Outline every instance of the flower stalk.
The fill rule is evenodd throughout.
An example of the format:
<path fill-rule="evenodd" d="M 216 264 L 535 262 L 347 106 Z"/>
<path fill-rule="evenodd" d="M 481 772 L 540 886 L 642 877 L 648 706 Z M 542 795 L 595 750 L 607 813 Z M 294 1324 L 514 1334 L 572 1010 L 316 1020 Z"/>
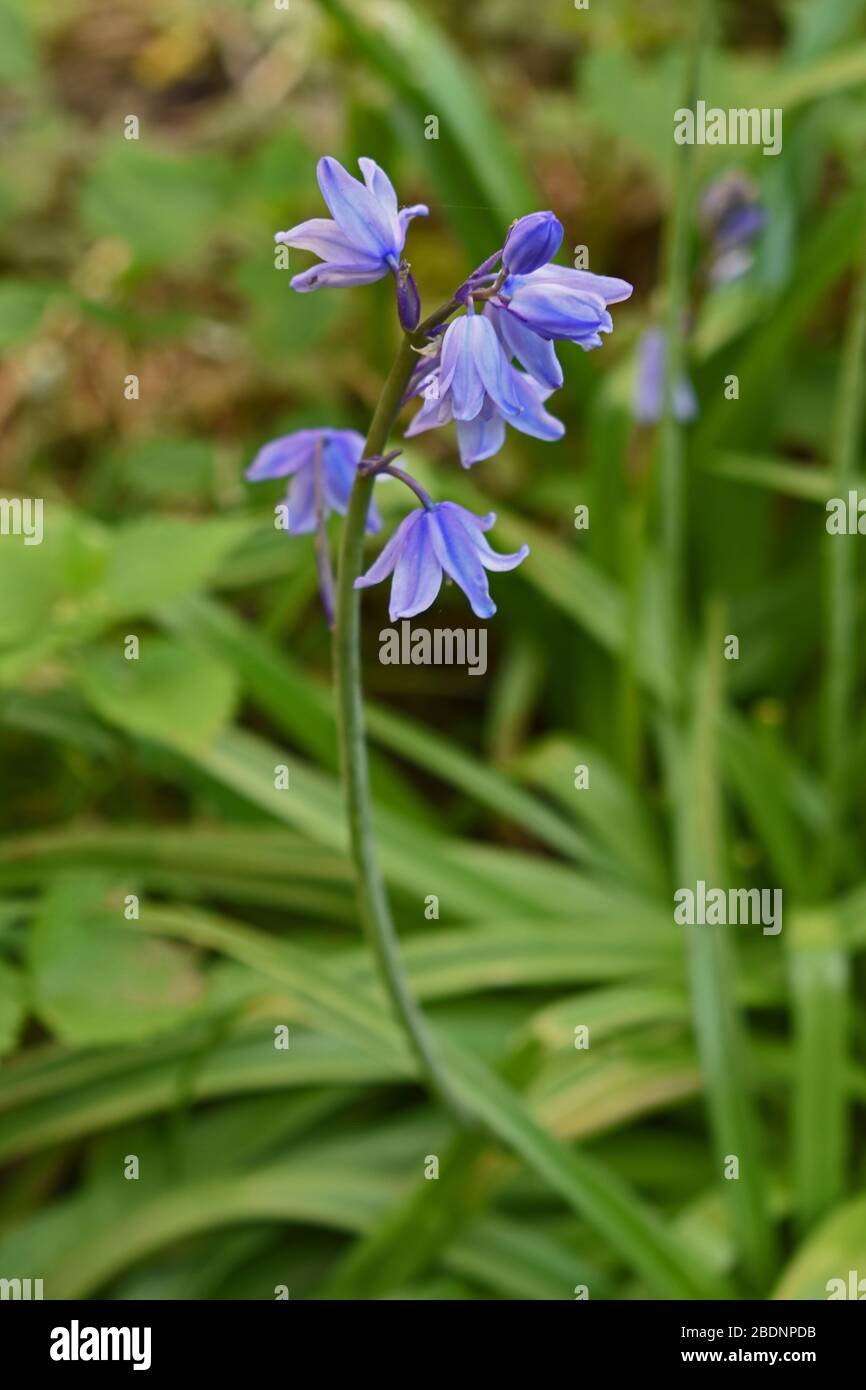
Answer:
<path fill-rule="evenodd" d="M 364 724 L 360 639 L 360 593 L 353 585 L 362 572 L 365 529 L 376 475 L 359 468 L 351 492 L 342 539 L 337 580 L 334 655 L 341 767 L 346 800 L 351 854 L 355 870 L 361 920 L 376 961 L 381 979 L 427 1082 L 461 1126 L 467 1126 L 468 1116 L 440 1058 L 427 1021 L 410 990 L 399 952 L 399 945 L 377 856 Z M 423 345 L 426 332 L 446 319 L 457 306 L 452 300 L 412 334 L 405 334 L 379 399 L 365 443 L 364 457 L 383 455 L 417 359 L 416 348 Z"/>

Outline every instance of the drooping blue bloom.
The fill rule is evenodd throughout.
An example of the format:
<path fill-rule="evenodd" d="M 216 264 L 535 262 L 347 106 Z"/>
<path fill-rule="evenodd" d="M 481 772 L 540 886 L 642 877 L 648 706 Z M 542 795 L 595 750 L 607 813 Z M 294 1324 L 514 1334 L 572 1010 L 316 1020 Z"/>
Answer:
<path fill-rule="evenodd" d="M 629 298 L 633 287 L 625 280 L 596 275 L 588 271 L 553 265 L 546 265 L 526 275 L 509 275 L 492 302 L 529 330 L 543 339 L 573 341 L 586 349 L 602 346 L 601 332 L 611 332 L 613 325 L 606 306 Z"/>
<path fill-rule="evenodd" d="M 468 421 L 479 415 L 487 402 L 491 401 L 498 411 L 509 417 L 517 416 L 522 408 L 514 390 L 509 365 L 491 323 L 485 318 L 476 314 L 470 301 L 468 315 L 456 319 L 449 325 L 442 342 L 438 380 L 439 400 L 448 404 L 454 419 Z"/>
<path fill-rule="evenodd" d="M 290 287 L 300 292 L 309 292 L 324 286 L 352 286 L 372 283 L 391 273 L 398 275 L 409 222 L 415 217 L 428 214 L 428 208 L 421 204 L 399 210 L 396 193 L 387 175 L 372 159 L 362 158 L 358 160 L 364 179 L 363 184 L 348 173 L 336 159 L 328 156 L 320 159 L 316 170 L 322 195 L 333 219 L 313 218 L 277 235 L 274 241 L 317 254 L 323 262 L 293 277 Z"/>
<path fill-rule="evenodd" d="M 533 213 L 518 219 L 509 230 L 502 253 L 502 264 L 511 275 L 527 275 L 550 262 L 559 249 L 563 238 L 563 226 L 551 211 Z"/>
<path fill-rule="evenodd" d="M 251 482 L 285 477 L 291 478 L 287 494 L 288 510 L 288 532 L 293 535 L 308 534 L 316 530 L 320 511 L 324 519 L 332 512 L 345 515 L 358 464 L 363 456 L 364 439 L 357 431 L 321 428 L 301 430 L 271 441 L 260 450 L 244 475 Z M 366 529 L 372 533 L 380 530 L 382 524 L 374 505 L 370 507 Z"/>
<path fill-rule="evenodd" d="M 654 327 L 645 331 L 640 340 L 637 351 L 637 368 L 633 401 L 633 413 L 638 424 L 655 424 L 661 419 L 664 411 L 664 387 L 666 348 L 666 335 L 662 328 Z M 672 408 L 674 417 L 683 424 L 691 421 L 698 413 L 698 404 L 692 384 L 684 373 L 672 386 Z"/>
<path fill-rule="evenodd" d="M 543 409 L 543 404 L 553 392 L 551 388 L 542 386 L 530 376 L 509 366 L 512 393 L 522 408 L 520 414 L 504 417 L 488 395 L 480 412 L 471 420 L 456 420 L 456 427 L 461 463 L 467 468 L 496 454 L 504 443 L 507 423 L 522 433 L 548 441 L 557 440 L 565 434 L 565 425 Z M 419 386 L 419 393 L 424 397 L 424 404 L 405 432 L 407 439 L 428 430 L 444 426 L 453 419 L 450 396 L 439 395 L 438 373 L 435 368 Z"/>
<path fill-rule="evenodd" d="M 401 523 L 369 570 L 355 581 L 354 588 L 364 588 L 381 582 L 393 573 L 389 612 L 392 621 L 414 616 L 430 607 L 438 594 L 444 571 L 463 589 L 476 616 L 487 619 L 497 611 L 490 595 L 485 570 L 505 571 L 515 568 L 529 553 L 527 545 L 510 555 L 500 555 L 493 551 L 484 534 L 495 523 L 495 514 L 479 517 L 455 503 L 445 501 L 411 511 Z"/>

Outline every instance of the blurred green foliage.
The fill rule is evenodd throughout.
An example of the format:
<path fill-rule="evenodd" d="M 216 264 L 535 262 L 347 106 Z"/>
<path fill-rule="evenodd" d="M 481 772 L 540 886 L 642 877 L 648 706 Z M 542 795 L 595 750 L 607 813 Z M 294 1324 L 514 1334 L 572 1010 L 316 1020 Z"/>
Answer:
<path fill-rule="evenodd" d="M 214 6 L 191 0 L 0 0 L 0 407 L 4 495 L 45 498 L 44 543 L 0 536 L 0 739 L 5 775 L 0 846 L 0 1275 L 44 1278 L 46 1297 L 270 1298 L 281 1284 L 295 1297 L 538 1298 L 676 1296 L 824 1297 L 827 1279 L 866 1269 L 863 775 L 863 570 L 856 537 L 826 537 L 823 503 L 862 483 L 866 246 L 866 8 L 860 1 L 710 5 L 698 94 L 710 104 L 782 107 L 785 143 L 778 159 L 741 146 L 678 150 L 672 112 L 684 102 L 694 6 L 672 0 L 591 0 L 589 10 L 505 0 L 292 0 L 287 11 L 257 0 Z M 241 469 L 266 438 L 309 424 L 366 426 L 399 333 L 388 286 L 295 297 L 273 261 L 272 232 L 322 211 L 313 171 L 321 153 L 378 158 L 407 202 L 431 205 L 408 245 L 426 306 L 441 302 L 523 211 L 551 206 L 566 224 L 565 260 L 587 245 L 592 270 L 626 276 L 637 286 L 601 353 L 562 349 L 567 385 L 550 403 L 569 428 L 556 446 L 511 434 L 501 455 L 462 475 L 450 429 L 412 441 L 407 464 L 434 493 L 498 515 L 494 542 L 533 550 L 522 569 L 499 580 L 488 677 L 377 663 L 385 594 L 366 594 L 366 677 L 380 848 L 413 988 L 429 1012 L 462 1092 L 486 1118 L 488 1137 L 456 1136 L 419 1085 L 357 933 L 337 771 L 327 632 L 319 612 L 312 544 L 273 530 L 274 489 L 245 487 Z M 638 334 L 662 320 L 682 323 L 701 416 L 690 429 L 636 429 L 629 414 Z M 730 169 L 749 174 L 767 216 L 751 269 L 736 282 L 714 285 L 698 209 L 702 189 Z M 784 931 L 674 927 L 670 893 L 694 880 L 784 889 Z M 429 617 L 434 626 L 463 622 L 463 595 L 446 586 Z M 389 526 L 408 505 L 391 485 L 380 490 Z M 684 504 L 677 522 L 659 484 L 667 477 Z M 739 636 L 739 661 L 721 657 L 726 633 Z M 429 1154 L 441 1158 L 439 1182 L 422 1177 Z M 590 791 L 574 789 L 577 765 L 590 767 Z M 730 1153 L 742 1163 L 737 1183 L 722 1176 Z"/>

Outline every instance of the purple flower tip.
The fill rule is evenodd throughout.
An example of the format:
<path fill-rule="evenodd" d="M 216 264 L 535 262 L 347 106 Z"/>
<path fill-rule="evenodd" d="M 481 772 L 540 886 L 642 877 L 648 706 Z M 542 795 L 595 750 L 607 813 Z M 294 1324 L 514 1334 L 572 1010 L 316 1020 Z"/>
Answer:
<path fill-rule="evenodd" d="M 354 587 L 359 589 L 380 583 L 393 573 L 389 612 L 392 621 L 417 615 L 430 607 L 438 594 L 444 572 L 463 589 L 476 616 L 485 619 L 497 611 L 489 593 L 485 570 L 505 571 L 515 568 L 530 553 L 525 545 L 510 555 L 500 555 L 492 549 L 484 534 L 495 522 L 495 513 L 480 517 L 453 502 L 445 501 L 428 508 L 416 508 L 406 516 L 369 570 L 355 581 Z"/>
<path fill-rule="evenodd" d="M 421 308 L 419 295 L 415 281 L 406 262 L 401 262 L 396 277 L 398 314 L 401 326 L 406 333 L 412 333 L 419 325 Z"/>
<path fill-rule="evenodd" d="M 550 262 L 559 250 L 563 237 L 563 226 L 551 211 L 531 213 L 519 219 L 512 225 L 508 233 L 502 255 L 503 265 L 510 274 L 528 274 Z"/>

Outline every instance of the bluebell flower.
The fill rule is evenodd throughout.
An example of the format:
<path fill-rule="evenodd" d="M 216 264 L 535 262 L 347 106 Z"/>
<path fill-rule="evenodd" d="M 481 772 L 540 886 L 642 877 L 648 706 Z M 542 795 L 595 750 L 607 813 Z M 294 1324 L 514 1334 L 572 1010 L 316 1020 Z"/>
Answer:
<path fill-rule="evenodd" d="M 526 275 L 509 275 L 492 301 L 525 327 L 543 339 L 573 341 L 587 349 L 602 346 L 601 332 L 611 332 L 613 325 L 607 306 L 630 297 L 633 287 L 625 280 L 596 275 L 588 271 L 553 265 L 547 265 Z"/>
<path fill-rule="evenodd" d="M 393 572 L 389 611 L 391 621 L 414 616 L 430 607 L 439 593 L 444 571 L 463 589 L 476 616 L 487 619 L 497 611 L 490 596 L 485 570 L 505 571 L 515 568 L 529 553 L 525 544 L 514 554 L 500 555 L 493 551 L 484 534 L 495 523 L 495 514 L 479 517 L 455 503 L 445 501 L 413 510 L 406 516 L 367 573 L 355 580 L 354 588 L 362 588 L 382 582 Z"/>
<path fill-rule="evenodd" d="M 559 250 L 563 237 L 563 226 L 551 211 L 531 213 L 515 221 L 509 230 L 502 253 L 502 264 L 510 274 L 528 274 L 547 264 Z"/>
<path fill-rule="evenodd" d="M 471 420 L 480 414 L 486 402 L 490 401 L 503 414 L 510 417 L 518 415 L 522 408 L 514 390 L 509 365 L 490 321 L 475 313 L 470 301 L 468 314 L 456 319 L 449 325 L 442 342 L 438 375 L 439 400 L 447 403 L 456 420 Z"/>
<path fill-rule="evenodd" d="M 456 420 L 456 429 L 461 463 L 467 468 L 496 454 L 504 443 L 507 423 L 522 433 L 547 441 L 557 440 L 565 434 L 565 425 L 543 409 L 543 404 L 552 393 L 552 388 L 542 386 L 530 376 L 509 366 L 512 392 L 521 407 L 520 414 L 504 417 L 490 398 L 486 397 L 481 410 L 472 420 Z M 453 419 L 449 395 L 442 396 L 439 391 L 437 371 L 435 367 L 419 385 L 419 392 L 424 398 L 424 404 L 405 432 L 407 439 L 428 430 L 444 426 Z"/>
<path fill-rule="evenodd" d="M 357 431 L 321 428 L 301 430 L 271 441 L 260 450 L 244 475 L 251 482 L 287 477 L 292 478 L 287 492 L 288 512 L 288 532 L 293 535 L 309 534 L 317 529 L 319 509 L 326 518 L 332 511 L 345 516 L 358 464 L 363 456 L 364 438 Z M 382 524 L 374 505 L 371 506 L 366 529 L 371 532 L 379 531 Z M 319 466 L 322 474 L 319 483 L 316 476 Z"/>
<path fill-rule="evenodd" d="M 415 217 L 428 214 L 428 208 L 421 204 L 399 210 L 395 191 L 387 175 L 372 159 L 362 158 L 358 161 L 365 183 L 352 177 L 335 158 L 323 157 L 317 165 L 317 176 L 322 195 L 333 219 L 313 218 L 277 235 L 274 240 L 295 248 L 310 251 L 319 256 L 323 263 L 293 277 L 290 287 L 300 292 L 309 292 L 324 286 L 352 286 L 373 283 L 392 273 L 397 277 L 409 222 Z"/>
<path fill-rule="evenodd" d="M 637 366 L 633 402 L 634 419 L 640 424 L 655 424 L 661 419 L 664 411 L 664 388 L 666 345 L 666 336 L 663 329 L 655 327 L 645 331 L 639 342 L 637 352 Z M 690 380 L 683 374 L 672 386 L 672 407 L 674 418 L 683 423 L 691 421 L 698 413 L 698 403 Z"/>

